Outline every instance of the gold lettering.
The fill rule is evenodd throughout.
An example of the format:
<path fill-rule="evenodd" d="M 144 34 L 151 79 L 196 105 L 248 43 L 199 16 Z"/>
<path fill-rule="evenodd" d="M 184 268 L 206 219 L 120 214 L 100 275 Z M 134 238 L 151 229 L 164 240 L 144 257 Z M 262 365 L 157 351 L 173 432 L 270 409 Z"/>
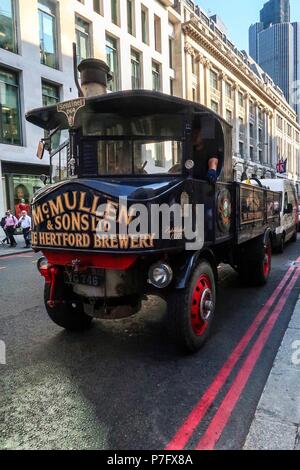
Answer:
<path fill-rule="evenodd" d="M 119 236 L 119 240 L 120 248 L 123 249 L 128 249 L 129 245 L 129 237 L 127 236 L 121 235 L 123 236 Z"/>
<path fill-rule="evenodd" d="M 68 231 L 70 230 L 71 226 L 71 219 L 69 215 L 70 214 L 64 214 L 62 218 L 62 224 L 63 230 Z"/>
<path fill-rule="evenodd" d="M 81 230 L 84 231 L 88 231 L 89 229 L 89 219 L 88 215 L 84 214 L 83 216 L 82 214 L 81 221 Z"/>
<path fill-rule="evenodd" d="M 55 217 L 56 216 L 64 213 L 64 209 L 62 200 L 62 196 L 61 195 L 57 197 L 55 202 L 52 200 L 51 199 L 48 203 L 51 211 L 51 217 Z"/>
<path fill-rule="evenodd" d="M 55 229 L 57 230 L 61 230 L 62 228 L 61 216 L 57 216 L 55 219 Z"/>
<path fill-rule="evenodd" d="M 72 194 L 73 199 L 73 203 L 71 205 L 70 200 L 70 194 L 65 192 L 64 197 L 66 209 L 71 211 L 75 210 L 75 209 L 77 205 L 77 191 L 73 191 Z"/>
<path fill-rule="evenodd" d="M 42 211 L 40 206 L 38 206 L 33 209 L 32 214 L 33 222 L 34 226 L 36 226 L 44 222 L 44 219 Z"/>
<path fill-rule="evenodd" d="M 94 196 L 91 212 L 92 214 L 97 215 L 98 215 L 97 212 L 98 207 L 100 198 L 98 196 Z"/>
<path fill-rule="evenodd" d="M 79 213 L 71 213 L 71 230 L 75 232 L 80 232 L 81 230 L 81 214 Z"/>

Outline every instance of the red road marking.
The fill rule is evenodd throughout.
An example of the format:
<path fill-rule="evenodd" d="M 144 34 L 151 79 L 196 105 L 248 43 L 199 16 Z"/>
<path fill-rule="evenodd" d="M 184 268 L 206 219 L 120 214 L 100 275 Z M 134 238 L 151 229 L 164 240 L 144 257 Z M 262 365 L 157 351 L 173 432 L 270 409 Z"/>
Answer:
<path fill-rule="evenodd" d="M 254 320 L 217 375 L 209 387 L 200 399 L 182 425 L 178 430 L 175 435 L 166 447 L 165 450 L 183 450 L 192 436 L 195 430 L 220 391 L 238 361 L 262 322 L 269 312 L 269 311 L 294 270 L 294 266 L 291 266 L 273 293 L 259 312 Z M 300 261 L 299 257 L 297 261 Z"/>
<path fill-rule="evenodd" d="M 267 322 L 253 346 L 238 374 L 232 384 L 228 392 L 202 438 L 200 440 L 195 449 L 198 450 L 212 450 L 218 441 L 245 387 L 254 368 L 273 329 L 294 286 L 300 275 L 300 270 L 298 267 L 291 281 L 288 285 L 282 296 L 275 307 Z"/>

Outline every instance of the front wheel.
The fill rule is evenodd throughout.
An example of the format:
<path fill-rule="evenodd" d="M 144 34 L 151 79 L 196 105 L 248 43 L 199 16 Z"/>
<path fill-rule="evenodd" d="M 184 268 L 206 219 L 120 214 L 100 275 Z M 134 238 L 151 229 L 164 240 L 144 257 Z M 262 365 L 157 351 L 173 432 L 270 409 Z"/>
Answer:
<path fill-rule="evenodd" d="M 79 299 L 72 299 L 71 293 L 66 289 L 60 294 L 61 300 L 62 298 L 62 303 L 57 303 L 51 308 L 48 303 L 50 296 L 50 285 L 45 283 L 44 296 L 45 306 L 48 314 L 50 318 L 54 323 L 63 328 L 70 331 L 83 331 L 89 328 L 92 322 L 92 318 L 84 313 L 83 306 Z"/>
<path fill-rule="evenodd" d="M 184 290 L 175 292 L 170 295 L 168 301 L 168 323 L 170 335 L 176 344 L 183 350 L 187 352 L 197 352 L 204 344 L 209 336 L 215 314 L 216 298 L 216 285 L 214 273 L 209 263 L 203 260 L 197 266 L 188 285 Z"/>

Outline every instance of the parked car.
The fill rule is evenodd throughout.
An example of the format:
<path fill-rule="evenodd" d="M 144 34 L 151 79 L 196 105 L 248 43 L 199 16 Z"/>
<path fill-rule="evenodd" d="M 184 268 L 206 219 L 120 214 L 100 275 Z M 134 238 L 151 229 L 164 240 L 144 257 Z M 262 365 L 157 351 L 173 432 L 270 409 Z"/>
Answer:
<path fill-rule="evenodd" d="M 276 228 L 273 238 L 273 247 L 277 251 L 281 253 L 283 252 L 285 243 L 289 241 L 296 242 L 297 240 L 297 234 L 299 227 L 299 215 L 300 205 L 299 205 L 295 187 L 292 181 L 285 179 L 266 179 L 261 181 L 262 184 L 272 190 L 281 192 L 282 196 L 282 200 L 280 210 L 280 226 Z"/>

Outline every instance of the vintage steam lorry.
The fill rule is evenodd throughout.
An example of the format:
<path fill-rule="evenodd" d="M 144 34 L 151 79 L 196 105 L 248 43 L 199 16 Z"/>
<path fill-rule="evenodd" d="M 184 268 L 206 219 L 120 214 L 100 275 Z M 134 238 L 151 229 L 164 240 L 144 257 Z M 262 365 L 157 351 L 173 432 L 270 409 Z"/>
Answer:
<path fill-rule="evenodd" d="M 38 263 L 39 271 L 45 279 L 45 304 L 48 314 L 55 323 L 68 330 L 82 330 L 89 327 L 93 318 L 118 319 L 137 313 L 141 307 L 141 301 L 149 295 L 158 295 L 167 300 L 168 323 L 172 337 L 181 348 L 191 352 L 197 351 L 208 338 L 215 315 L 218 269 L 219 263 L 227 263 L 238 271 L 244 283 L 262 285 L 267 282 L 270 273 L 272 236 L 279 221 L 280 194 L 252 185 L 233 182 L 232 157 L 232 128 L 225 120 L 199 104 L 159 93 L 142 90 L 111 93 L 105 91 L 110 77 L 107 64 L 90 58 L 79 65 L 82 93 L 78 99 L 31 111 L 26 116 L 27 120 L 50 133 L 48 140 L 63 130 L 70 132 L 67 151 L 62 158 L 60 152 L 53 154 L 51 161 L 51 182 L 35 195 L 32 205 L 32 242 L 34 250 L 43 254 Z M 207 181 L 207 158 L 214 149 L 217 144 L 218 159 L 217 182 Z M 205 144 L 202 152 L 194 152 L 194 129 L 203 131 Z M 44 153 L 43 142 L 39 147 L 39 157 Z"/>

